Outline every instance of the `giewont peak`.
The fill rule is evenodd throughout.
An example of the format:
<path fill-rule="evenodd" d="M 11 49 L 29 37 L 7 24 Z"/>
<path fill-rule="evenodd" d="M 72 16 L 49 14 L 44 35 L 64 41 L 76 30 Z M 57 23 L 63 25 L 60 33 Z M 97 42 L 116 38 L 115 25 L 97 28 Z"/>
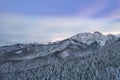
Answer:
<path fill-rule="evenodd" d="M 103 34 L 97 31 L 96 30 L 93 34 L 89 33 L 81 33 L 76 35 L 70 38 L 73 39 L 74 39 L 80 42 L 84 43 L 88 45 L 92 44 L 93 42 L 97 42 L 100 46 L 104 46 L 105 43 L 107 39 L 107 36 L 103 35 L 101 35 Z"/>
<path fill-rule="evenodd" d="M 101 33 L 97 31 L 96 31 L 92 34 L 95 36 L 102 36 L 102 33 Z"/>

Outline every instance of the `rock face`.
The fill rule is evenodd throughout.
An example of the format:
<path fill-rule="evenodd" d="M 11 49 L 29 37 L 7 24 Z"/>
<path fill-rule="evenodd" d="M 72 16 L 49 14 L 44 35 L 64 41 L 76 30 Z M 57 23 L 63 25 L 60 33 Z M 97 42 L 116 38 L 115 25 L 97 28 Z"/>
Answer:
<path fill-rule="evenodd" d="M 115 37 L 117 36 L 111 34 L 107 35 L 103 35 L 102 33 L 95 31 L 97 32 L 91 33 L 81 33 L 71 37 L 62 41 L 52 43 L 48 44 L 18 44 L 0 47 L 0 79 L 3 80 L 120 80 L 120 60 L 120 42 L 119 37 Z"/>
<path fill-rule="evenodd" d="M 81 33 L 76 35 L 70 38 L 76 40 L 85 44 L 89 45 L 93 43 L 93 42 L 97 42 L 100 46 L 104 46 L 107 40 L 109 40 L 109 39 L 114 37 L 114 35 L 109 35 L 111 34 L 105 35 L 104 35 L 101 33 L 97 31 L 92 34 L 90 33 Z M 116 36 L 116 38 L 117 38 L 117 37 Z"/>

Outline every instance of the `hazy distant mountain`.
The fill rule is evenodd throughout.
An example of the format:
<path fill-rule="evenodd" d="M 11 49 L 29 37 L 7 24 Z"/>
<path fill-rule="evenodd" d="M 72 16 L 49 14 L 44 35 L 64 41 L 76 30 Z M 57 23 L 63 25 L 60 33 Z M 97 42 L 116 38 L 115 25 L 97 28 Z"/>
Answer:
<path fill-rule="evenodd" d="M 97 32 L 91 33 L 81 33 L 71 37 L 62 41 L 55 42 L 48 44 L 20 44 L 1 46 L 0 49 L 0 79 L 3 80 L 120 80 L 120 37 L 115 35 L 110 34 L 108 35 L 103 35 L 102 33 L 95 31 Z"/>

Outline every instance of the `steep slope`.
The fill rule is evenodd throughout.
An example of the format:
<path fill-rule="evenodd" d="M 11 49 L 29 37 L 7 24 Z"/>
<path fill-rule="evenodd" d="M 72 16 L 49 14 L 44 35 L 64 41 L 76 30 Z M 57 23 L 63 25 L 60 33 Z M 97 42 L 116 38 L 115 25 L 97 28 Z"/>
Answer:
<path fill-rule="evenodd" d="M 104 35 L 101 33 L 97 31 L 92 34 L 90 33 L 81 33 L 76 35 L 70 38 L 76 40 L 85 44 L 89 45 L 93 43 L 93 42 L 97 42 L 100 46 L 104 46 L 107 40 L 113 39 L 117 40 L 118 36 L 117 38 L 116 36 L 111 34 L 105 35 Z"/>

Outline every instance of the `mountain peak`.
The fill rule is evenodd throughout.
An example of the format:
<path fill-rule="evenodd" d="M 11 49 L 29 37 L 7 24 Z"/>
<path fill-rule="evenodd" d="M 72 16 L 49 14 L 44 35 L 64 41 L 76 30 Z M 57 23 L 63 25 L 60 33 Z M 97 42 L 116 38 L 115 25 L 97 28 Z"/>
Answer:
<path fill-rule="evenodd" d="M 92 44 L 93 42 L 97 42 L 100 46 L 104 46 L 105 43 L 107 39 L 107 36 L 106 36 L 101 33 L 97 31 L 96 30 L 93 34 L 91 33 L 81 33 L 76 35 L 70 38 L 73 39 L 74 39 L 80 42 L 84 43 L 88 45 Z"/>
<path fill-rule="evenodd" d="M 103 34 L 97 31 L 96 31 L 92 34 L 96 36 L 101 36 Z"/>

